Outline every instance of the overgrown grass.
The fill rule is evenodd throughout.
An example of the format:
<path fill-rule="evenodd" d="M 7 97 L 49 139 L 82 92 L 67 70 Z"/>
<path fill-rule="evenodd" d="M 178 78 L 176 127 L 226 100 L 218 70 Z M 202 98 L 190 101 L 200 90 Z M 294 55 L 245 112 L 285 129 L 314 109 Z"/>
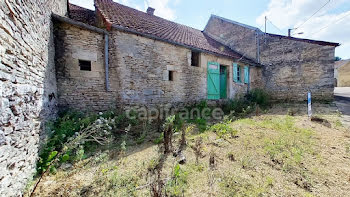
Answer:
<path fill-rule="evenodd" d="M 244 196 L 263 196 L 263 195 L 267 190 L 270 183 L 271 185 L 271 180 L 267 180 L 267 183 L 263 185 L 260 185 L 246 178 L 240 176 L 236 174 L 229 172 L 227 174 L 222 177 L 222 181 L 219 185 L 221 190 L 222 196 L 226 196 L 228 197 L 235 196 L 239 197 Z"/>
<path fill-rule="evenodd" d="M 285 171 L 289 171 L 298 166 L 302 163 L 305 154 L 312 154 L 313 152 L 312 146 L 313 144 L 312 140 L 313 132 L 312 130 L 298 127 L 295 126 L 295 120 L 292 116 L 288 116 L 281 118 L 267 119 L 263 121 L 258 123 L 258 125 L 265 128 L 272 129 L 276 131 L 276 135 L 265 137 L 263 146 L 264 150 L 270 157 L 273 162 L 280 164 Z"/>

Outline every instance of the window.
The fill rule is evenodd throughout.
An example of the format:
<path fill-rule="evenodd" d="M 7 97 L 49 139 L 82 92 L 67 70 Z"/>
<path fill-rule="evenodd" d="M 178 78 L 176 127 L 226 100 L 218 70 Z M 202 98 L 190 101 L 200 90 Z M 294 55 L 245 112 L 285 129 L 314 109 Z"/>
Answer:
<path fill-rule="evenodd" d="M 197 52 L 192 51 L 191 56 L 191 66 L 194 66 L 199 67 L 199 60 L 200 54 L 201 53 Z"/>
<path fill-rule="evenodd" d="M 174 81 L 174 71 L 169 71 L 169 75 L 167 76 L 169 76 L 168 80 L 170 81 Z"/>
<path fill-rule="evenodd" d="M 79 62 L 80 70 L 87 71 L 91 71 L 91 61 L 81 60 L 79 60 Z"/>
<path fill-rule="evenodd" d="M 239 83 L 241 83 L 242 78 L 241 77 L 241 68 L 237 63 L 233 63 L 233 78 L 234 82 Z"/>

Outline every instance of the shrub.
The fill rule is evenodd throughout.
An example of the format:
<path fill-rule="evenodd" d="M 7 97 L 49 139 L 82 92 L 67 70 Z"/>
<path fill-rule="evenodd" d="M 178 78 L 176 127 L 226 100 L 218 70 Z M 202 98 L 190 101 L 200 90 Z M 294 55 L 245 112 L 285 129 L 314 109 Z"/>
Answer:
<path fill-rule="evenodd" d="M 265 108 L 269 106 L 270 104 L 270 98 L 267 92 L 261 89 L 254 89 L 250 91 L 249 94 L 246 95 L 248 101 L 249 101 L 258 105 L 263 108 Z"/>
<path fill-rule="evenodd" d="M 168 196 L 183 196 L 183 194 L 185 190 L 187 187 L 187 180 L 188 174 L 185 170 L 181 169 L 180 165 L 178 164 L 176 164 L 173 170 L 172 175 L 172 179 L 168 182 L 167 186 L 167 190 L 170 195 Z"/>
<path fill-rule="evenodd" d="M 56 157 L 58 158 L 60 162 L 65 162 L 69 161 L 71 162 L 83 159 L 85 156 L 85 152 L 95 145 L 105 145 L 111 136 L 112 131 L 116 126 L 119 123 L 114 112 L 110 112 L 95 114 L 90 114 L 86 115 L 76 112 L 67 112 L 62 114 L 55 122 L 49 123 L 49 127 L 53 132 L 39 155 L 40 158 L 37 164 L 37 175 L 39 175 L 46 171 L 51 164 L 55 161 Z"/>

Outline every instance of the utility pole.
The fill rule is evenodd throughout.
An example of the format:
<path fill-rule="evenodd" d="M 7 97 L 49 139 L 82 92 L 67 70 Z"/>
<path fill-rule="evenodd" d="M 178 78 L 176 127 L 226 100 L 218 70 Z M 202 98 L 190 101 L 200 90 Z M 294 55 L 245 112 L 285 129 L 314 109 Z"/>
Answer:
<path fill-rule="evenodd" d="M 266 30 L 267 26 L 266 28 L 267 21 L 267 17 L 265 15 L 265 33 L 266 35 Z"/>

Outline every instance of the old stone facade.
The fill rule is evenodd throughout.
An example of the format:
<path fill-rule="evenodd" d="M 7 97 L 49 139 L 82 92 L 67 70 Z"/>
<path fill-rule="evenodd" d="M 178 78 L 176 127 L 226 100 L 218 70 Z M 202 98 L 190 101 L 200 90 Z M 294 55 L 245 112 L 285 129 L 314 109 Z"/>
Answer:
<path fill-rule="evenodd" d="M 58 98 L 58 105 L 60 110 L 70 109 L 97 111 L 104 111 L 115 108 L 116 104 L 116 96 L 110 91 L 106 91 L 104 57 L 104 35 L 100 33 L 95 32 L 84 29 L 65 23 L 55 22 L 55 29 L 56 63 Z M 79 60 L 91 61 L 91 71 L 80 70 L 79 64 Z"/>
<path fill-rule="evenodd" d="M 68 108 L 82 110 L 102 111 L 114 108 L 121 108 L 129 106 L 146 106 L 170 104 L 175 105 L 185 105 L 207 99 L 207 62 L 217 62 L 221 65 L 227 67 L 227 98 L 233 98 L 237 95 L 247 92 L 248 85 L 243 83 L 238 84 L 233 82 L 232 65 L 236 60 L 208 54 L 201 53 L 199 66 L 191 66 L 191 50 L 186 48 L 128 33 L 116 30 L 110 31 L 109 54 L 109 90 L 105 90 L 105 74 L 103 58 L 104 45 L 103 35 L 87 30 L 82 29 L 66 23 L 56 24 L 56 61 L 58 96 L 60 109 Z M 79 70 L 79 59 L 92 61 L 92 71 Z M 251 89 L 258 85 L 256 82 L 259 77 L 259 68 L 251 67 L 252 73 L 250 77 L 252 81 Z M 169 82 L 169 72 L 173 72 L 173 80 Z"/>
<path fill-rule="evenodd" d="M 334 80 L 333 76 L 334 56 L 335 47 L 339 44 L 311 40 L 301 39 L 271 34 L 265 34 L 258 29 L 213 15 L 210 19 L 204 31 L 206 33 L 215 39 L 252 58 L 263 65 L 262 69 L 263 79 L 262 77 L 263 84 L 262 85 L 270 94 L 274 100 L 284 100 L 299 101 L 306 100 L 308 91 L 311 91 L 313 98 L 321 100 L 333 100 Z M 250 44 L 243 44 L 240 42 L 248 43 Z"/>
<path fill-rule="evenodd" d="M 38 150 L 40 138 L 39 136 L 43 122 L 51 117 L 55 117 L 57 100 L 56 79 L 54 63 L 54 52 L 52 28 L 50 16 L 52 12 L 62 15 L 65 15 L 67 11 L 67 0 L 55 0 L 42 2 L 38 0 L 26 1 L 2 0 L 0 3 L 0 196 L 20 196 L 27 182 L 33 174 L 38 156 Z"/>

